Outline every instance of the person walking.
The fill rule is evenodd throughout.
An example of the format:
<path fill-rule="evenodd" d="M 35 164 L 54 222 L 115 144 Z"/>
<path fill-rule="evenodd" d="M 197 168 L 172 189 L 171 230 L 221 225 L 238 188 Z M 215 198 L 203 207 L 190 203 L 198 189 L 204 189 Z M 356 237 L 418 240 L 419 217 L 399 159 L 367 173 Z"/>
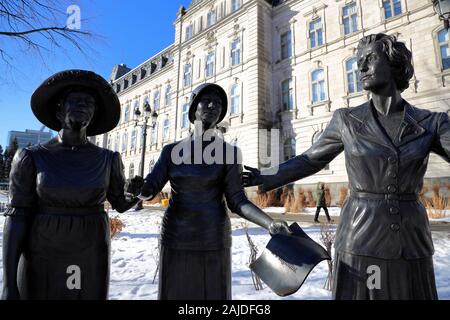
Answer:
<path fill-rule="evenodd" d="M 320 209 L 323 208 L 325 212 L 328 222 L 331 222 L 331 218 L 330 218 L 326 203 L 325 194 L 325 184 L 322 182 L 318 182 L 316 191 L 316 195 L 317 209 L 315 215 L 314 222 L 319 223 L 318 216 L 319 218 Z"/>

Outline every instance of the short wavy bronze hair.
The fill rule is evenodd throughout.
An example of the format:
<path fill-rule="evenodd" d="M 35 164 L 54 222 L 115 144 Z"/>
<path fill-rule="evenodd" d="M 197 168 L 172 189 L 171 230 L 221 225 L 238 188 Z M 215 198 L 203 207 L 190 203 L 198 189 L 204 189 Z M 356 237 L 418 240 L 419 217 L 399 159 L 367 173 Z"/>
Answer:
<path fill-rule="evenodd" d="M 398 89 L 402 92 L 409 87 L 409 82 L 414 74 L 414 68 L 412 64 L 412 52 L 407 48 L 403 42 L 398 41 L 396 37 L 392 35 L 388 35 L 381 33 L 376 34 L 372 34 L 364 37 L 358 42 L 357 51 L 364 47 L 373 43 L 378 42 L 382 45 L 383 51 L 386 55 L 390 63 L 391 68 L 392 68 L 395 81 Z"/>

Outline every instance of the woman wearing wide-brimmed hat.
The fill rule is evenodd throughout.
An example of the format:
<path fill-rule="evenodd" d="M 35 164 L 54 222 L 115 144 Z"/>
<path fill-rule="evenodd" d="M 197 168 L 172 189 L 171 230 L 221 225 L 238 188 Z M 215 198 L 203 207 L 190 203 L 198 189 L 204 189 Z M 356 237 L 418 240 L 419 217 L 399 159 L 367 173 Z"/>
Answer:
<path fill-rule="evenodd" d="M 233 212 L 269 230 L 272 234 L 280 232 L 290 233 L 289 228 L 285 222 L 272 219 L 248 200 L 241 185 L 240 178 L 241 166 L 239 162 L 240 155 L 238 148 L 225 142 L 217 131 L 211 130 L 225 117 L 227 110 L 227 96 L 219 85 L 206 83 L 196 88 L 192 94 L 189 112 L 189 120 L 195 124 L 194 134 L 179 142 L 166 145 L 162 151 L 160 157 L 151 173 L 146 177 L 141 196 L 145 199 L 153 197 L 170 181 L 172 191 L 169 206 L 164 215 L 161 234 L 162 244 L 160 256 L 160 277 L 158 298 L 166 300 L 193 299 L 199 300 L 210 299 L 231 299 L 231 227 L 226 206 Z"/>
<path fill-rule="evenodd" d="M 81 70 L 69 70 L 55 74 L 40 85 L 31 98 L 31 107 L 36 117 L 46 126 L 59 132 L 57 137 L 46 143 L 19 150 L 14 157 L 10 178 L 10 206 L 6 213 L 3 246 L 4 286 L 3 299 L 106 299 L 108 293 L 110 245 L 109 222 L 103 204 L 107 199 L 117 211 L 124 212 L 137 203 L 138 198 L 126 199 L 124 193 L 124 182 L 123 167 L 119 153 L 98 147 L 88 141 L 87 137 L 108 132 L 118 124 L 120 117 L 120 103 L 110 85 L 101 77 L 93 72 Z"/>

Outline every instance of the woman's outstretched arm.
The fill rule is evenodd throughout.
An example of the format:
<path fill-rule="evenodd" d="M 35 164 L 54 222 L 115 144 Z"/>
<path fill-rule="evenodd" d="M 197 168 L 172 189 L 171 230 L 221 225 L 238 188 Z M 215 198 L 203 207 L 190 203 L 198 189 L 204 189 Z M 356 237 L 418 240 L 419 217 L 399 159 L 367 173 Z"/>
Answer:
<path fill-rule="evenodd" d="M 279 165 L 260 171 L 254 168 L 246 167 L 249 171 L 242 173 L 242 184 L 246 187 L 261 185 L 263 190 L 267 191 L 278 188 L 287 184 L 291 183 L 319 172 L 339 154 L 344 150 L 344 146 L 341 135 L 341 131 L 344 125 L 342 118 L 343 109 L 337 109 L 334 113 L 330 122 L 318 140 L 307 150 L 303 153 Z"/>

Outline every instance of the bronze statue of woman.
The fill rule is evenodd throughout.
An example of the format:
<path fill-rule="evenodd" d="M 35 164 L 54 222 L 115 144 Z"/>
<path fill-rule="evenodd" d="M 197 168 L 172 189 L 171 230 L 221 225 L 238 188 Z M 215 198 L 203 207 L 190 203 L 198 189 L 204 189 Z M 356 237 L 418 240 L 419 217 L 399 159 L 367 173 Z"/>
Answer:
<path fill-rule="evenodd" d="M 120 154 L 97 146 L 89 142 L 87 137 L 106 133 L 118 124 L 120 117 L 120 103 L 111 86 L 101 77 L 93 72 L 81 70 L 68 70 L 56 74 L 43 82 L 34 93 L 31 100 L 31 107 L 36 117 L 46 126 L 59 132 L 57 137 L 45 143 L 19 150 L 14 157 L 10 178 L 10 206 L 6 213 L 3 242 L 3 299 L 108 299 L 110 244 L 109 220 L 103 206 L 105 199 L 109 201 L 114 209 L 120 212 L 126 211 L 138 202 L 138 197 L 127 199 L 124 193 L 125 182 Z"/>
<path fill-rule="evenodd" d="M 158 298 L 166 300 L 199 300 L 214 299 L 218 300 L 231 299 L 231 226 L 227 211 L 227 206 L 233 212 L 269 230 L 271 234 L 282 233 L 291 233 L 285 221 L 274 220 L 248 200 L 243 190 L 240 179 L 241 167 L 239 149 L 225 142 L 218 132 L 211 131 L 227 114 L 227 95 L 219 85 L 206 83 L 196 88 L 192 94 L 189 112 L 189 120 L 196 125 L 194 133 L 186 139 L 165 146 L 152 172 L 146 177 L 141 196 L 145 198 L 153 198 L 170 180 L 171 198 L 163 219 L 161 235 L 162 243 L 160 258 L 160 276 Z"/>
<path fill-rule="evenodd" d="M 371 100 L 357 107 L 336 110 L 324 133 L 308 150 L 280 165 L 276 175 L 267 175 L 254 168 L 242 175 L 244 186 L 262 185 L 263 189 L 269 190 L 317 173 L 344 150 L 350 193 L 342 208 L 335 243 L 335 261 L 333 295 L 334 299 L 437 299 L 432 257 L 434 249 L 426 211 L 418 196 L 421 190 L 430 152 L 435 153 L 450 163 L 450 123 L 447 113 L 425 110 L 412 106 L 400 96 L 407 87 L 414 73 L 411 52 L 393 36 L 382 34 L 372 34 L 361 39 L 357 49 L 357 62 L 363 87 L 371 93 Z M 372 274 L 379 280 L 368 279 Z"/>

